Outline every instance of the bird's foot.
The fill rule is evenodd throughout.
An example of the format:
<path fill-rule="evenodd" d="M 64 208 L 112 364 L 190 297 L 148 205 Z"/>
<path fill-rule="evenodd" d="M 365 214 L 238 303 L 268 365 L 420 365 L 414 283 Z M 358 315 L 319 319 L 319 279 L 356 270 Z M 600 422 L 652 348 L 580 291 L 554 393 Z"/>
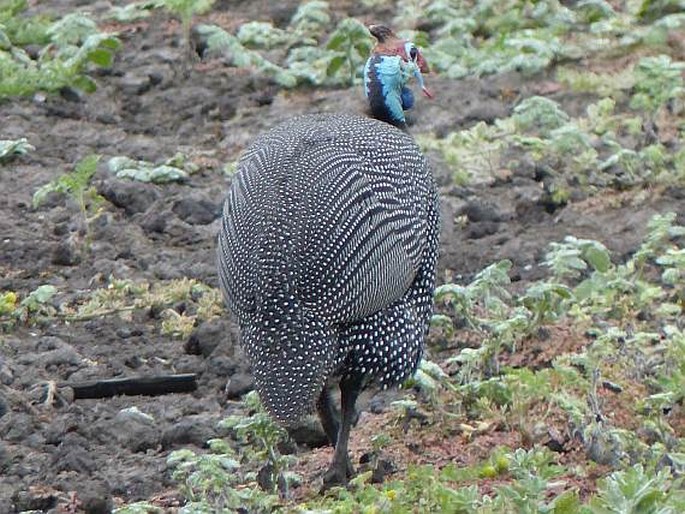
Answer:
<path fill-rule="evenodd" d="M 337 486 L 347 486 L 349 479 L 354 476 L 354 468 L 348 455 L 344 462 L 332 462 L 329 468 L 323 476 L 323 486 L 321 490 L 322 492 Z"/>

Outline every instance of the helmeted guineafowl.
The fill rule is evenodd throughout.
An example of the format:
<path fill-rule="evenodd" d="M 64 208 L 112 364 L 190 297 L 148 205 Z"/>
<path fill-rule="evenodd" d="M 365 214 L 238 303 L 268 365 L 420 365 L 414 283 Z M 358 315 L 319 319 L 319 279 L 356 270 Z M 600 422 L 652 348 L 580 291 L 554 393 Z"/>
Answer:
<path fill-rule="evenodd" d="M 432 310 L 439 231 L 438 195 L 429 165 L 412 138 L 405 131 L 404 110 L 414 101 L 406 83 L 414 75 L 426 93 L 420 73 L 428 68 L 417 48 L 382 26 L 371 26 L 371 33 L 379 40 L 364 69 L 366 92 L 374 119 L 352 114 L 320 114 L 300 116 L 283 123 L 258 137 L 241 158 L 224 206 L 223 223 L 219 236 L 218 257 L 220 281 L 229 310 L 239 318 L 242 345 L 250 361 L 261 400 L 270 414 L 284 425 L 291 424 L 316 407 L 326 434 L 335 448 L 334 459 L 324 477 L 324 486 L 345 483 L 352 473 L 347 447 L 359 392 L 372 384 L 384 388 L 401 383 L 414 372 L 420 360 Z M 340 421 L 325 385 L 338 379 L 341 393 L 341 417 Z"/>

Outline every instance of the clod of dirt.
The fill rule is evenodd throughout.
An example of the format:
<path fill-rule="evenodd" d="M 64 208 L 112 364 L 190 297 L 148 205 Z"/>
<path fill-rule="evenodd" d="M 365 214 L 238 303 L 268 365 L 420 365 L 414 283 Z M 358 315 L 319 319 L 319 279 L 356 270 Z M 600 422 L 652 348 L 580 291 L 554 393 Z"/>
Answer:
<path fill-rule="evenodd" d="M 32 511 L 45 512 L 53 508 L 57 505 L 59 499 L 57 490 L 49 489 L 34 488 L 27 491 L 17 491 L 12 498 L 13 507 L 15 512 Z"/>
<path fill-rule="evenodd" d="M 193 355 L 201 355 L 206 358 L 211 354 L 214 350 L 226 337 L 226 323 L 221 320 L 211 320 L 203 322 L 197 327 L 193 331 L 184 346 L 185 353 Z"/>
<path fill-rule="evenodd" d="M 157 186 L 153 185 L 125 180 L 114 179 L 110 179 L 103 182 L 99 188 L 99 193 L 115 206 L 124 209 L 127 215 L 132 215 L 137 213 L 144 212 L 161 196 Z"/>
<path fill-rule="evenodd" d="M 88 439 L 76 433 L 67 433 L 52 458 L 52 463 L 53 467 L 56 471 L 73 472 L 81 474 L 91 474 L 96 468 L 96 463 L 90 451 Z"/>
<path fill-rule="evenodd" d="M 119 84 L 123 94 L 128 95 L 140 95 L 148 91 L 152 86 L 152 82 L 149 75 L 144 75 L 133 72 L 127 72 L 120 80 Z"/>
<path fill-rule="evenodd" d="M 0 356 L 0 383 L 4 385 L 10 385 L 14 380 L 14 374 L 12 369 L 8 363 Z"/>
<path fill-rule="evenodd" d="M 73 235 L 70 235 L 60 241 L 53 251 L 51 262 L 56 265 L 65 266 L 75 266 L 81 262 L 81 247 L 79 243 Z"/>
<path fill-rule="evenodd" d="M 298 445 L 302 445 L 311 448 L 317 448 L 328 445 L 330 444 L 326 435 L 318 420 L 312 416 L 308 416 L 287 430 L 290 436 Z"/>
<path fill-rule="evenodd" d="M 221 215 L 221 208 L 206 198 L 199 197 L 197 198 L 183 198 L 177 201 L 172 208 L 173 212 L 182 220 L 192 225 L 205 225 L 211 223 Z"/>
<path fill-rule="evenodd" d="M 160 443 L 161 437 L 160 430 L 154 418 L 146 414 L 134 407 L 121 410 L 115 417 L 108 428 L 114 435 L 120 445 L 134 452 L 143 452 L 149 449 L 154 448 Z"/>
<path fill-rule="evenodd" d="M 164 431 L 161 438 L 162 449 L 167 449 L 174 446 L 191 444 L 201 448 L 206 446 L 206 442 L 211 439 L 217 437 L 217 433 L 214 427 L 215 421 L 201 414 L 196 416 L 190 416 L 185 418 Z"/>
<path fill-rule="evenodd" d="M 471 223 L 466 231 L 466 239 L 480 239 L 497 233 L 499 228 L 499 223 L 495 222 L 487 221 L 481 222 Z"/>
<path fill-rule="evenodd" d="M 227 383 L 225 390 L 226 397 L 229 399 L 236 399 L 253 390 L 255 386 L 254 384 L 254 380 L 251 374 L 239 372 L 230 377 Z"/>
<path fill-rule="evenodd" d="M 482 222 L 486 221 L 493 222 L 498 222 L 503 220 L 503 216 L 499 210 L 495 205 L 475 199 L 470 201 L 469 201 L 463 209 L 462 214 L 466 215 L 470 222 Z"/>

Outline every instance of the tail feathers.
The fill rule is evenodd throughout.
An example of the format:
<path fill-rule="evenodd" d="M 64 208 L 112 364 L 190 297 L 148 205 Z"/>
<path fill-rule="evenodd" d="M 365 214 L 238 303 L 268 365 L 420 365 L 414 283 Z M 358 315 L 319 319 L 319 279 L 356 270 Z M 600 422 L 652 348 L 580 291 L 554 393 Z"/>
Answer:
<path fill-rule="evenodd" d="M 275 323 L 263 316 L 257 316 L 242 326 L 242 344 L 251 362 L 258 391 L 262 402 L 268 412 L 279 422 L 284 425 L 293 424 L 312 410 L 327 380 L 339 363 L 338 337 L 335 331 L 323 325 L 305 314 L 296 312 L 286 320 Z"/>

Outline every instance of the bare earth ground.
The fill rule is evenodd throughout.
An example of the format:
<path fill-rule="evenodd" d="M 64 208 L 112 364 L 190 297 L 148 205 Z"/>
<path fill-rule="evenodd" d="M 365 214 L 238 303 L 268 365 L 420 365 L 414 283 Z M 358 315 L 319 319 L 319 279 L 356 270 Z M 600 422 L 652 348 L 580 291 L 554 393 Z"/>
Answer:
<path fill-rule="evenodd" d="M 218 63 L 196 64 L 188 76 L 183 76 L 177 23 L 158 13 L 150 19 L 130 25 L 114 25 L 124 43 L 111 70 L 97 77 L 98 92 L 76 99 L 53 97 L 18 100 L 0 105 L 0 139 L 27 137 L 37 149 L 0 172 L 0 289 L 26 293 L 45 283 L 57 285 L 59 302 L 67 302 L 74 293 L 106 285 L 110 276 L 150 282 L 188 276 L 216 287 L 214 243 L 222 197 L 230 179 L 220 170 L 225 163 L 233 161 L 258 132 L 296 114 L 328 110 L 363 110 L 363 97 L 358 90 L 312 90 L 280 91 L 262 78 Z M 168 452 L 186 445 L 201 448 L 206 440 L 217 435 L 215 423 L 236 408 L 235 398 L 250 386 L 245 363 L 236 348 L 236 330 L 226 321 L 195 329 L 207 351 L 196 356 L 186 341 L 160 335 L 160 321 L 151 313 L 137 313 L 127 320 L 114 316 L 76 323 L 20 328 L 0 336 L 0 514 L 30 509 L 75 508 L 98 512 L 99 498 L 115 502 L 175 496 L 165 461 Z M 497 259 L 508 258 L 514 262 L 513 279 L 524 282 L 540 275 L 538 264 L 549 242 L 561 240 L 566 235 L 601 240 L 619 257 L 634 250 L 643 236 L 647 221 L 654 213 L 675 210 L 682 224 L 685 208 L 677 191 L 637 191 L 575 201 L 551 214 L 544 208 L 534 170 L 478 187 L 452 187 L 447 170 L 436 156 L 432 156 L 442 193 L 443 219 L 440 277 L 461 282 Z M 185 185 L 146 185 L 112 178 L 102 166 L 96 177 L 97 189 L 109 200 L 96 224 L 91 253 L 79 256 L 79 219 L 76 207 L 61 196 L 36 211 L 31 205 L 33 191 L 71 168 L 85 154 L 122 155 L 153 161 L 167 159 L 181 150 L 201 167 Z M 419 102 L 412 131 L 444 133 L 508 115 L 517 99 L 550 90 L 547 77 L 525 79 L 515 74 L 456 82 L 429 76 L 436 100 Z M 44 407 L 34 386 L 43 382 L 171 373 L 194 372 L 200 375 L 200 388 L 193 394 L 84 400 Z M 489 449 L 500 444 L 520 445 L 518 436 L 496 427 L 470 441 L 456 434 L 412 436 L 415 450 L 393 449 L 395 464 L 402 470 L 409 462 L 465 463 L 488 455 Z M 297 3 L 239 2 L 218 2 L 208 20 L 228 26 L 242 19 L 288 19 Z M 390 421 L 388 413 L 365 413 L 352 439 L 355 458 L 370 448 L 369 436 Z M 330 451 L 301 449 L 300 468 L 310 481 L 318 480 Z M 560 90 L 550 95 L 572 113 L 585 107 L 589 99 Z M 546 345 L 563 344 L 566 351 L 583 345 L 582 335 L 552 334 Z M 70 12 L 83 2 L 53 2 L 53 12 Z M 515 359 L 538 356 L 544 350 L 522 348 Z M 132 406 L 154 418 L 154 424 L 128 410 Z M 357 13 L 365 22 L 374 19 L 367 11 Z"/>

